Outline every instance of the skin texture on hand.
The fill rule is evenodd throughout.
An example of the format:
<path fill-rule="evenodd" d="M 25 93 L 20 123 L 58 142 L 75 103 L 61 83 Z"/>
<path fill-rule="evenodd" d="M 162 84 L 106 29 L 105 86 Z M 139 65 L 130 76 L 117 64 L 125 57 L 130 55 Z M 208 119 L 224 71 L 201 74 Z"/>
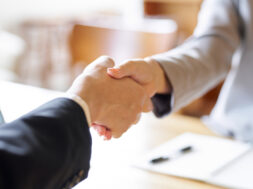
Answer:
<path fill-rule="evenodd" d="M 113 68 L 108 68 L 107 73 L 112 77 L 116 79 L 120 79 L 128 77 L 132 78 L 134 80 L 145 88 L 150 97 L 154 96 L 157 93 L 163 94 L 165 93 L 169 93 L 171 89 L 170 90 L 169 85 L 167 79 L 163 70 L 160 66 L 156 61 L 149 58 L 145 58 L 147 59 L 137 59 L 129 60 Z"/>
<path fill-rule="evenodd" d="M 106 139 L 110 139 L 112 136 L 116 138 L 120 137 L 130 126 L 138 121 L 140 117 L 140 112 L 147 112 L 152 110 L 152 104 L 148 95 L 143 87 L 131 79 L 129 78 L 125 78 L 118 80 L 114 79 L 107 74 L 107 69 L 113 67 L 114 63 L 112 59 L 103 55 L 88 66 L 86 68 L 82 74 L 78 76 L 71 87 L 68 92 L 75 94 L 79 96 L 88 104 L 90 112 L 92 125 L 100 135 L 104 135 Z"/>

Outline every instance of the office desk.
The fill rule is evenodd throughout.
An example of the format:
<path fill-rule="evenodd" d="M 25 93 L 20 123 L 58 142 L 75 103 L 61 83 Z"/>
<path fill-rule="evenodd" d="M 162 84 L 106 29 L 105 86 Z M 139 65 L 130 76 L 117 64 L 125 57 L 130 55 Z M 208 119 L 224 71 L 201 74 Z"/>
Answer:
<path fill-rule="evenodd" d="M 209 130 L 197 119 L 176 114 L 160 119 L 155 118 L 151 113 L 144 115 L 139 123 L 133 127 L 118 140 L 104 141 L 92 130 L 91 130 L 93 141 L 93 150 L 90 173 L 88 179 L 76 186 L 75 189 L 97 189 L 101 188 L 110 189 L 180 189 L 220 189 L 222 188 L 200 182 L 159 174 L 138 169 L 131 166 L 131 163 L 135 158 L 144 153 L 174 137 L 185 132 L 191 132 L 209 135 L 215 135 Z M 7 121 L 10 121 L 37 106 L 53 98 L 60 96 L 61 93 L 20 85 L 13 84 L 0 81 L 0 105 Z"/>

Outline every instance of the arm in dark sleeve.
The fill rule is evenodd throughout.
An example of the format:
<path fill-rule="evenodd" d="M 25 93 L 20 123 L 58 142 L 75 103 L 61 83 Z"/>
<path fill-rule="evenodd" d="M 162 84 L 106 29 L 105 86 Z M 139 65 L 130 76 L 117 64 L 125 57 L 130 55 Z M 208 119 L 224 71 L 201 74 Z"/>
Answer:
<path fill-rule="evenodd" d="M 87 177 L 91 152 L 91 138 L 88 125 L 82 108 L 75 102 L 71 100 L 63 98 L 58 98 L 44 105 L 11 123 L 3 125 L 0 129 L 0 188 L 17 189 L 21 188 L 28 189 L 45 189 L 70 188 L 82 180 Z"/>

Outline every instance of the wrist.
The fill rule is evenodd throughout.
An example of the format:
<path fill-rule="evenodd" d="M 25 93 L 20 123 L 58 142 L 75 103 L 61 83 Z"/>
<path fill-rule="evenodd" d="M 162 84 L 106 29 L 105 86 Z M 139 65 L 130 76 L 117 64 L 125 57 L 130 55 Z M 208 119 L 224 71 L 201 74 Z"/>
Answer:
<path fill-rule="evenodd" d="M 63 96 L 67 98 L 68 98 L 76 102 L 81 107 L 84 112 L 87 122 L 89 127 L 91 127 L 92 122 L 91 121 L 90 110 L 88 104 L 87 105 L 86 101 L 76 94 L 70 93 L 72 92 L 67 91 L 66 93 L 67 94 Z"/>
<path fill-rule="evenodd" d="M 154 79 L 155 85 L 156 87 L 155 92 L 161 94 L 169 93 L 171 91 L 170 87 L 171 88 L 168 81 L 164 71 L 160 65 L 157 61 L 151 58 L 146 58 L 145 61 L 152 66 L 153 71 L 154 75 Z"/>
<path fill-rule="evenodd" d="M 96 116 L 97 114 L 95 112 L 94 107 L 98 107 L 97 106 L 93 104 L 97 102 L 94 99 L 93 89 L 92 91 L 89 83 L 91 82 L 89 76 L 84 79 L 83 79 L 81 75 L 79 79 L 78 77 L 76 80 L 67 92 L 67 93 L 72 94 L 79 97 L 79 98 L 85 102 L 88 108 L 89 113 L 89 122 L 92 123 L 96 120 Z M 86 114 L 86 111 L 85 112 Z"/>

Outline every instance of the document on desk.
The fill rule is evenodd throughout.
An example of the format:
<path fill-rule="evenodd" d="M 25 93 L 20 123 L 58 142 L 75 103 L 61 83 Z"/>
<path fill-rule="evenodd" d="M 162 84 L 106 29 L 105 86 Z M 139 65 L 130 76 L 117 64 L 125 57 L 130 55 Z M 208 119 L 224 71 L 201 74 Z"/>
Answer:
<path fill-rule="evenodd" d="M 133 165 L 136 167 L 160 173 L 187 178 L 198 180 L 230 188 L 244 189 L 253 189 L 253 179 L 251 178 L 253 174 L 253 152 L 251 152 L 251 146 L 248 144 L 236 141 L 215 137 L 189 133 L 185 133 L 173 139 L 151 151 L 151 152 L 138 159 Z M 188 148 L 191 147 L 191 150 L 186 153 L 182 153 L 182 149 Z"/>

